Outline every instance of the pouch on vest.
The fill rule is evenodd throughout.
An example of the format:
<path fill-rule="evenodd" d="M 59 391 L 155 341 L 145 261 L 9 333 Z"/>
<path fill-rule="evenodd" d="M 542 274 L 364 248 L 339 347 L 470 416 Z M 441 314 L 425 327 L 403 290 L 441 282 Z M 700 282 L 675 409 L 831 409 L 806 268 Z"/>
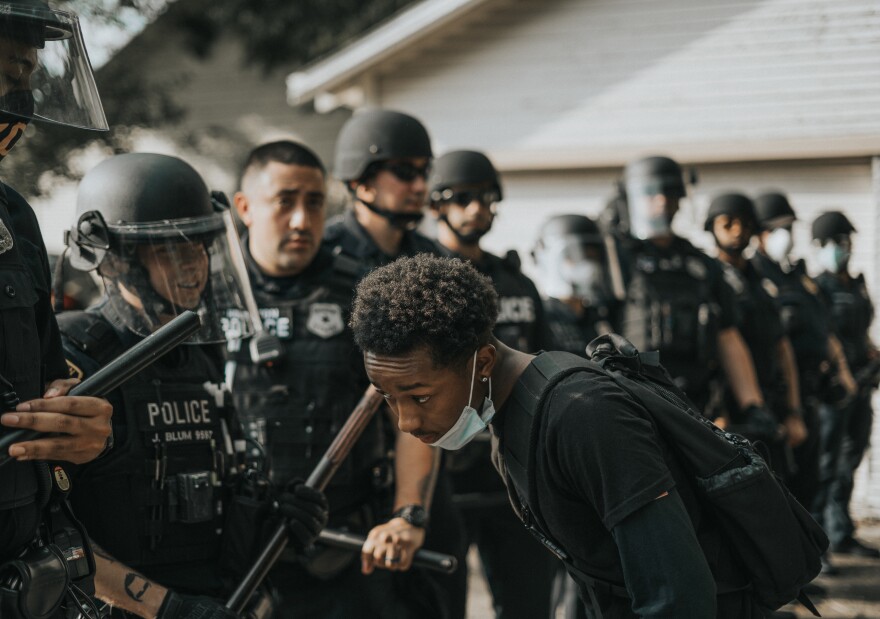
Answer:
<path fill-rule="evenodd" d="M 586 349 L 592 361 L 567 353 L 543 353 L 531 364 L 547 378 L 531 423 L 532 430 L 538 427 L 544 397 L 561 379 L 575 371 L 590 371 L 607 375 L 648 412 L 657 429 L 689 476 L 704 509 L 713 514 L 749 579 L 755 601 L 775 610 L 797 598 L 815 614 L 815 609 L 800 589 L 818 576 L 821 566 L 820 558 L 828 546 L 828 539 L 822 529 L 776 477 L 749 441 L 741 436 L 721 430 L 700 414 L 674 385 L 662 366 L 656 353 L 639 354 L 635 347 L 619 335 L 613 334 L 595 339 Z M 532 468 L 534 457 L 530 454 L 525 479 L 528 490 L 525 500 L 538 523 L 542 524 Z M 534 451 L 535 441 L 530 437 L 530 448 Z M 511 478 L 516 471 L 510 468 Z"/>

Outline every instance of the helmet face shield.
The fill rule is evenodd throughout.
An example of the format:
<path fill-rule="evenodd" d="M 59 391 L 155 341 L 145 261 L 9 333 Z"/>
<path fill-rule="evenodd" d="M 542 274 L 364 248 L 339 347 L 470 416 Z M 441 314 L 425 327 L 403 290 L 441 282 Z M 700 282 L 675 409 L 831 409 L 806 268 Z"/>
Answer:
<path fill-rule="evenodd" d="M 561 299 L 572 298 L 581 299 L 585 306 L 601 304 L 607 297 L 607 290 L 603 251 L 601 247 L 586 241 L 583 237 L 575 235 L 566 235 L 544 238 L 541 248 L 535 250 L 535 259 L 541 274 L 540 280 L 544 291 L 548 296 Z"/>
<path fill-rule="evenodd" d="M 108 290 L 109 301 L 129 329 L 142 336 L 147 336 L 185 310 L 195 311 L 201 317 L 202 327 L 188 343 L 218 343 L 226 340 L 220 319 L 230 311 L 245 307 L 241 284 L 233 267 L 223 214 L 218 213 L 210 216 L 139 224 L 108 225 L 111 247 L 102 260 L 100 271 Z M 243 336 L 251 335 L 252 327 L 248 321 L 242 325 Z"/>
<path fill-rule="evenodd" d="M 30 3 L 22 4 L 0 4 L 0 111 L 28 120 L 35 119 L 86 129 L 107 130 L 108 126 L 101 103 L 77 17 L 73 14 Z"/>
<path fill-rule="evenodd" d="M 628 220 L 630 233 L 636 238 L 646 240 L 671 234 L 672 214 L 670 198 L 659 189 L 655 183 L 644 183 L 637 179 L 626 183 Z"/>

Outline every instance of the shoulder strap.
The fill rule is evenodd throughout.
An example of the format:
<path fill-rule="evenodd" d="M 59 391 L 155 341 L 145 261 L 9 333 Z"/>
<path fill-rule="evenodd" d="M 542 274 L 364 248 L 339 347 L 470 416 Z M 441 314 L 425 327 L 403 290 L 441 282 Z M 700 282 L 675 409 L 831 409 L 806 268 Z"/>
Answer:
<path fill-rule="evenodd" d="M 57 320 L 61 333 L 72 345 L 102 366 L 126 350 L 112 326 L 99 315 L 93 312 L 81 311 L 70 311 L 57 314 Z"/>
<path fill-rule="evenodd" d="M 570 353 L 557 351 L 539 354 L 525 370 L 510 397 L 510 404 L 505 408 L 504 461 L 507 469 L 508 485 L 512 484 L 518 499 L 520 517 L 533 534 L 565 564 L 570 572 L 586 585 L 594 607 L 598 610 L 598 604 L 594 597 L 593 588 L 599 588 L 621 597 L 629 597 L 625 588 L 591 575 L 579 568 L 561 546 L 549 536 L 546 523 L 541 513 L 537 497 L 535 474 L 535 458 L 537 442 L 540 431 L 540 416 L 549 393 L 560 382 L 575 372 L 590 371 L 605 375 L 604 369 L 582 357 Z"/>

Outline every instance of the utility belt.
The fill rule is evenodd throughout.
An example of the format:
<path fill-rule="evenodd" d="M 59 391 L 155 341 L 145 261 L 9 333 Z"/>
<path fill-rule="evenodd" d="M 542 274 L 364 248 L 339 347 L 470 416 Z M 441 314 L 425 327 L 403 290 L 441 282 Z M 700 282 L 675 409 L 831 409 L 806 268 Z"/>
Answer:
<path fill-rule="evenodd" d="M 94 590 L 93 578 L 95 571 L 94 559 L 85 529 L 74 516 L 67 501 L 71 483 L 63 466 L 39 463 L 40 498 L 43 505 L 41 522 L 34 538 L 15 558 L 0 565 L 0 616 L 4 619 L 45 619 L 55 617 L 100 619 L 102 614 L 93 598 Z"/>

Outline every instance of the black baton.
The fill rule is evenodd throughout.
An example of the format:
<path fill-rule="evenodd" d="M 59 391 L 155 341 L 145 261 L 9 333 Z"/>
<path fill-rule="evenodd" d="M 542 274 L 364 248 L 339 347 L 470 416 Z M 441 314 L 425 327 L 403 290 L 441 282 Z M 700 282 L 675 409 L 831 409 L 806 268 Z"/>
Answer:
<path fill-rule="evenodd" d="M 87 396 L 101 397 L 108 394 L 139 372 L 151 365 L 159 358 L 187 339 L 201 327 L 200 317 L 192 311 L 185 311 L 174 319 L 121 354 L 92 375 L 70 389 L 67 396 Z M 0 438 L 0 466 L 9 461 L 8 450 L 12 444 L 35 439 L 44 434 L 33 430 L 14 430 Z"/>
<path fill-rule="evenodd" d="M 424 549 L 416 550 L 413 560 L 413 565 L 419 567 L 450 574 L 456 571 L 458 563 L 456 557 L 450 555 Z M 366 537 L 332 529 L 324 529 L 319 535 L 318 541 L 325 545 L 359 552 L 366 541 Z"/>
<path fill-rule="evenodd" d="M 363 432 L 384 399 L 372 386 L 368 386 L 357 405 L 304 484 L 323 491 L 341 463 L 351 450 L 355 443 Z M 225 607 L 240 615 L 253 594 L 282 554 L 288 543 L 287 522 L 281 522 L 274 531 L 270 539 L 248 572 L 225 604 Z"/>

